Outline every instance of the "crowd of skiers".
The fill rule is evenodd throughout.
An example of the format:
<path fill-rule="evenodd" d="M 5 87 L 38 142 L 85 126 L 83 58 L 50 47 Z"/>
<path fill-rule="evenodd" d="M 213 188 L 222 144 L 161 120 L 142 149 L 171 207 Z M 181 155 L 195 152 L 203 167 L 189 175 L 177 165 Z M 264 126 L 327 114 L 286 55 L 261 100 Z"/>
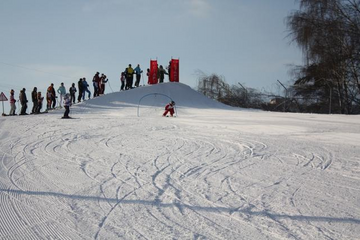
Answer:
<path fill-rule="evenodd" d="M 41 110 L 43 106 L 44 98 L 46 99 L 46 107 L 45 112 L 52 109 L 56 109 L 57 99 L 59 98 L 58 106 L 61 108 L 64 107 L 65 111 L 64 117 L 67 118 L 69 113 L 69 107 L 76 102 L 76 92 L 78 92 L 78 96 L 77 101 L 85 100 L 86 94 L 89 100 L 91 97 L 91 93 L 89 89 L 89 85 L 86 80 L 86 78 L 79 78 L 77 89 L 73 82 L 67 93 L 66 88 L 62 82 L 56 91 L 55 90 L 53 82 L 47 89 L 45 96 L 42 95 L 42 93 L 37 91 L 37 87 L 35 87 L 31 93 L 31 98 L 33 105 L 31 112 L 31 114 L 37 114 L 42 113 Z M 105 93 L 105 84 L 108 80 L 105 74 L 101 74 L 101 77 L 98 71 L 93 78 L 94 93 L 93 97 L 99 96 Z M 27 115 L 28 101 L 25 87 L 19 92 L 19 102 L 21 106 L 19 115 Z M 11 88 L 10 95 L 10 111 L 9 115 L 16 115 L 16 106 L 15 91 Z"/>
<path fill-rule="evenodd" d="M 57 101 L 58 97 L 55 93 L 59 94 L 59 106 L 61 109 L 64 105 L 65 111 L 64 117 L 67 118 L 69 113 L 69 107 L 76 102 L 76 93 L 78 92 L 77 102 L 80 102 L 86 100 L 86 94 L 89 100 L 91 97 L 91 92 L 88 88 L 90 87 L 85 77 L 78 80 L 77 85 L 77 89 L 73 82 L 67 93 L 66 88 L 62 82 L 56 91 L 55 90 L 53 82 L 47 89 L 45 96 L 42 95 L 42 93 L 37 91 L 37 87 L 35 87 L 31 93 L 31 98 L 33 105 L 31 112 L 31 114 L 40 114 L 42 109 L 44 98 L 46 99 L 46 107 L 45 112 L 52 109 L 56 108 Z M 121 84 L 120 91 L 132 89 L 140 86 L 141 77 L 143 72 L 139 64 L 133 69 L 130 63 L 123 73 L 121 73 L 120 80 Z M 93 96 L 94 98 L 105 93 L 105 85 L 108 81 L 107 76 L 98 72 L 97 71 L 92 80 L 93 90 Z M 19 102 L 21 105 L 21 109 L 19 115 L 27 115 L 28 102 L 25 87 L 20 91 L 19 98 Z M 170 64 L 169 62 L 168 73 L 161 64 L 158 68 L 157 76 L 159 84 L 160 83 L 164 82 L 165 75 L 169 75 L 170 71 Z M 16 115 L 16 106 L 15 91 L 11 88 L 10 95 L 10 111 L 9 115 Z M 148 84 L 150 83 L 150 69 L 147 68 Z M 134 74 L 135 76 L 135 84 L 134 81 Z"/>

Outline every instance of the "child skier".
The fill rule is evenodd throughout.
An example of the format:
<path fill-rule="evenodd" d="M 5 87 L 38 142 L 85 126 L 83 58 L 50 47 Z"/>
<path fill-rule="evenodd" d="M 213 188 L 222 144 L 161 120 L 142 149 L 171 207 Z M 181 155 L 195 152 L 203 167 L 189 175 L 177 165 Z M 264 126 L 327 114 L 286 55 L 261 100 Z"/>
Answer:
<path fill-rule="evenodd" d="M 174 111 L 175 102 L 173 101 L 170 102 L 170 103 L 165 106 L 165 112 L 163 114 L 164 118 L 167 114 L 168 113 L 170 113 L 170 116 L 173 117 Z"/>
<path fill-rule="evenodd" d="M 71 102 L 70 94 L 68 93 L 66 93 L 64 97 L 64 105 L 65 109 L 64 116 L 61 118 L 70 118 L 69 115 L 70 110 Z"/>

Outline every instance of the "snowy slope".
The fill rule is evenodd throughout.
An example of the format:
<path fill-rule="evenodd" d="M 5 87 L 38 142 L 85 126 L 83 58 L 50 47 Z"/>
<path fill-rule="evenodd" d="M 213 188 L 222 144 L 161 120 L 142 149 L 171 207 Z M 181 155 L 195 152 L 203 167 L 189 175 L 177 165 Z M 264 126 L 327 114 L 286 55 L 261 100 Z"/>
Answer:
<path fill-rule="evenodd" d="M 360 117 L 328 115 L 275 113 L 234 109 L 208 99 L 182 84 L 167 83 L 102 96 L 71 107 L 72 120 L 61 120 L 62 110 L 35 116 L 0 117 L 1 160 L 0 167 L 0 239 L 360 239 Z M 163 105 L 170 100 L 165 95 L 177 101 L 178 118 L 162 118 Z M 140 98 L 152 93 L 160 94 L 146 96 L 138 109 Z"/>

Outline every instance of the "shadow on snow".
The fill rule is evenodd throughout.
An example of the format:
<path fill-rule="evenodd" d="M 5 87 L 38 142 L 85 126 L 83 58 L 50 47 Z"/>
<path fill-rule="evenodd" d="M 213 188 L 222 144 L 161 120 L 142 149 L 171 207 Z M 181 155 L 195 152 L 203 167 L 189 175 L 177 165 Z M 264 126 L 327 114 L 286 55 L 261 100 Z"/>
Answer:
<path fill-rule="evenodd" d="M 120 200 L 112 198 L 106 198 L 90 196 L 75 195 L 59 193 L 37 191 L 39 192 L 31 191 L 26 191 L 6 189 L 0 189 L 0 192 L 11 194 L 11 193 L 27 195 L 34 196 L 48 196 L 71 199 L 76 200 L 93 201 L 97 201 L 113 203 L 128 204 L 133 204 L 149 206 L 153 206 L 167 208 L 175 207 L 182 208 L 187 208 L 195 211 L 199 211 L 221 213 L 227 213 L 231 214 L 237 212 L 251 215 L 256 216 L 263 216 L 268 217 L 274 219 L 290 219 L 296 221 L 304 221 L 327 222 L 336 222 L 345 223 L 360 224 L 360 220 L 352 218 L 341 218 L 329 217 L 315 216 L 293 215 L 278 214 L 272 213 L 268 211 L 252 211 L 248 209 L 233 208 L 221 207 L 214 207 L 194 206 L 185 204 L 175 203 L 161 203 L 160 201 L 138 200 Z"/>

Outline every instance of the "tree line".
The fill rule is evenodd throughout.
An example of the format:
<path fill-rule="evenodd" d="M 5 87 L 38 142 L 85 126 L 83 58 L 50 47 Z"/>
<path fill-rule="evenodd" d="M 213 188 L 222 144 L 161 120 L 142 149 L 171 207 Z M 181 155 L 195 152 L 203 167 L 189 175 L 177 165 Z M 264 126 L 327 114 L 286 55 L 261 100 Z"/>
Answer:
<path fill-rule="evenodd" d="M 299 0 L 300 6 L 299 10 L 293 12 L 285 19 L 289 32 L 290 41 L 296 43 L 303 53 L 304 59 L 304 65 L 292 67 L 293 82 L 288 87 L 284 87 L 284 97 L 269 93 L 265 94 L 251 88 L 246 88 L 240 84 L 231 86 L 226 83 L 224 77 L 214 74 L 209 75 L 199 74 L 198 91 L 209 97 L 229 105 L 240 107 L 258 108 L 266 110 L 320 113 L 360 114 L 360 0 Z"/>
<path fill-rule="evenodd" d="M 290 90 L 294 96 L 306 99 L 303 103 L 308 106 L 311 111 L 347 114 L 359 113 L 360 97 L 360 80 L 359 82 L 360 71 L 360 1 L 356 0 L 300 0 L 300 9 L 289 15 L 286 21 L 293 41 L 300 47 L 304 54 L 305 62 L 304 66 L 298 66 L 292 70 L 296 79 Z"/>

